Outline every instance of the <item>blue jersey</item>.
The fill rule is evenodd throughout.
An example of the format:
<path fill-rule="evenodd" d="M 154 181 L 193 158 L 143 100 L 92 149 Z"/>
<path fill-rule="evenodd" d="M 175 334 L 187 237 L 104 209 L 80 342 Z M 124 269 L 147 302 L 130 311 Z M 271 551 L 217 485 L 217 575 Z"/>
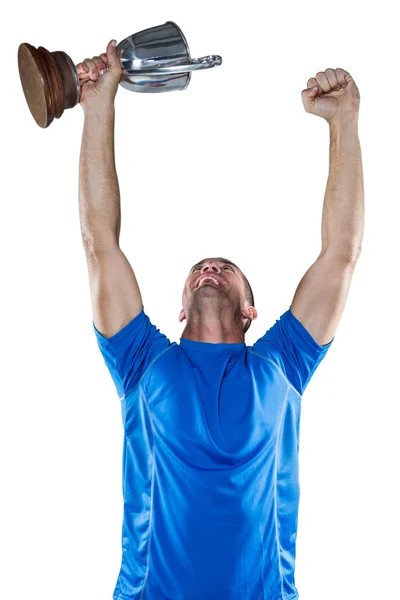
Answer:
<path fill-rule="evenodd" d="M 123 485 L 124 515 L 122 533 L 122 563 L 113 596 L 114 600 L 296 600 L 298 596 L 294 577 L 299 496 L 299 426 L 302 395 L 310 379 L 332 343 L 320 347 L 289 308 L 252 347 L 242 343 L 207 343 L 180 338 L 180 344 L 172 342 L 153 325 L 142 307 L 141 313 L 111 338 L 105 339 L 93 324 L 99 347 L 116 387 L 121 404 L 124 433 L 123 456 Z"/>

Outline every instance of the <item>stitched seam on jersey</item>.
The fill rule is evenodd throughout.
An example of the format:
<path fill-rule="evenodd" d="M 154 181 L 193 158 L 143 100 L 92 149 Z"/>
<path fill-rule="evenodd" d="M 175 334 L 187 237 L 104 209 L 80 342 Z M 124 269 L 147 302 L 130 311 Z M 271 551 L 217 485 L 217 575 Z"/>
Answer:
<path fill-rule="evenodd" d="M 122 399 L 133 391 L 141 382 L 143 378 L 152 365 L 165 353 L 170 350 L 175 346 L 177 346 L 176 342 L 172 342 L 171 345 L 154 358 L 152 362 L 151 362 L 143 373 L 139 380 L 130 388 L 126 391 Z"/>
<path fill-rule="evenodd" d="M 152 431 L 153 435 L 152 456 L 152 464 L 151 487 L 151 498 L 150 513 L 148 534 L 149 538 L 148 540 L 146 574 L 143 583 L 142 591 L 139 600 L 143 600 L 143 596 L 147 582 L 149 571 L 150 554 L 152 535 L 152 527 L 154 492 L 154 484 L 155 462 L 155 432 L 153 423 L 147 400 L 143 388 L 139 385 L 140 394 L 145 404 L 149 417 Z"/>
<path fill-rule="evenodd" d="M 275 362 L 268 358 L 258 353 L 251 349 L 249 352 L 260 357 L 274 365 L 284 379 L 288 386 L 301 398 L 302 398 L 302 396 L 298 391 L 290 382 L 279 366 Z"/>
<path fill-rule="evenodd" d="M 275 462 L 274 485 L 274 492 L 275 508 L 274 512 L 275 524 L 275 529 L 277 549 L 278 559 L 278 566 L 281 579 L 281 588 L 282 600 L 286 596 L 284 595 L 283 582 L 283 576 L 281 564 L 280 545 L 278 529 L 277 506 L 277 479 L 278 447 L 281 441 L 283 422 L 283 418 L 287 403 L 288 399 L 289 391 L 289 387 L 288 385 L 286 392 L 282 408 L 279 427 L 275 449 Z"/>

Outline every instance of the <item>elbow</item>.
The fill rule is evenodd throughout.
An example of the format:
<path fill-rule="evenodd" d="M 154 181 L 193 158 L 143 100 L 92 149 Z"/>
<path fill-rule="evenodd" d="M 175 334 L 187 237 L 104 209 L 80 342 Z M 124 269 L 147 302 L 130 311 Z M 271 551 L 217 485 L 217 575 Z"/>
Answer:
<path fill-rule="evenodd" d="M 329 244 L 323 247 L 321 251 L 320 256 L 328 255 L 331 256 L 335 256 L 343 258 L 346 262 L 353 263 L 357 262 L 361 254 L 362 248 L 362 244 L 357 244 L 341 243 L 343 244 L 335 245 Z"/>

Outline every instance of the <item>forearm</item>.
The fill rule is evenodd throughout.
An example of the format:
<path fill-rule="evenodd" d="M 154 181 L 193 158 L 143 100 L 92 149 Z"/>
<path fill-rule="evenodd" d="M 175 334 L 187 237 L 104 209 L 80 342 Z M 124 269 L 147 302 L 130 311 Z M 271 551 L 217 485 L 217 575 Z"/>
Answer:
<path fill-rule="evenodd" d="M 115 167 L 114 146 L 114 130 L 115 114 L 114 105 L 110 104 L 96 109 L 88 109 L 84 111 L 84 122 L 79 167 L 79 207 L 81 230 L 84 246 L 88 245 L 92 248 L 100 248 L 110 241 L 119 240 L 121 215 L 120 214 L 120 196 L 118 180 Z"/>
<path fill-rule="evenodd" d="M 364 192 L 361 150 L 358 134 L 358 118 L 349 118 L 341 123 L 334 123 L 329 125 L 330 133 L 330 147 L 329 174 L 323 207 L 322 226 L 322 254 L 326 251 L 333 252 L 351 259 L 357 258 L 361 250 L 364 230 Z"/>

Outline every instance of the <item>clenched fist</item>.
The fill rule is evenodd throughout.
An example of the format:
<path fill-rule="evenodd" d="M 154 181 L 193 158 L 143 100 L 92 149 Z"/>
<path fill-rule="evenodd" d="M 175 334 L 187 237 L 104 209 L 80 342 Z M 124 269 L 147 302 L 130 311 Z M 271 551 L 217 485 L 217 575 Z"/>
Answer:
<path fill-rule="evenodd" d="M 329 68 L 323 72 L 318 72 L 314 78 L 310 78 L 307 83 L 307 88 L 301 92 L 303 104 L 306 112 L 319 116 L 325 119 L 330 123 L 339 121 L 345 117 L 352 116 L 358 119 L 360 100 L 360 96 L 358 88 L 350 74 L 346 71 L 340 68 L 334 69 Z"/>

